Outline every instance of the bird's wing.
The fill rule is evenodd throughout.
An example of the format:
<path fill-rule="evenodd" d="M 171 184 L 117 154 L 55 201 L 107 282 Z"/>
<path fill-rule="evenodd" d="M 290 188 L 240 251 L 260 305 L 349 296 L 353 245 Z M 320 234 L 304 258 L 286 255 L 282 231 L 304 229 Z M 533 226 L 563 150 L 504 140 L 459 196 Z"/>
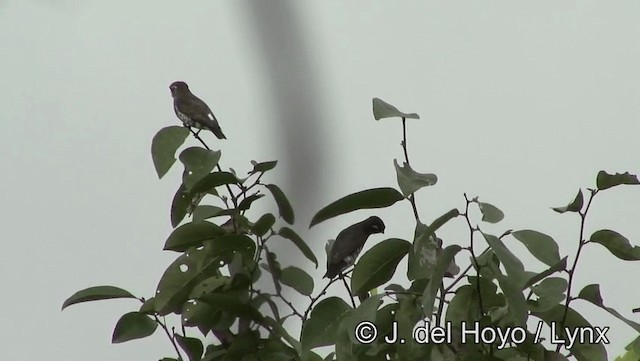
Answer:
<path fill-rule="evenodd" d="M 352 225 L 339 233 L 334 244 L 334 248 L 331 252 L 331 259 L 335 261 L 341 261 L 354 252 L 360 247 L 362 242 L 369 236 L 364 232 L 356 225 Z M 347 245 L 341 245 L 340 249 L 335 249 L 335 245 L 339 243 L 344 243 Z"/>

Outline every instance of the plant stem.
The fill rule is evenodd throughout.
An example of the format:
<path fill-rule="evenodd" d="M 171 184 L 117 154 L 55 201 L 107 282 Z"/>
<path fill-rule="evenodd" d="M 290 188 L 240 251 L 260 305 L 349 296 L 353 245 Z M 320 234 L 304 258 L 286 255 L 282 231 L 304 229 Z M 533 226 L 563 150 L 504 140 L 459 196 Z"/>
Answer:
<path fill-rule="evenodd" d="M 179 361 L 182 361 L 183 359 L 180 352 L 175 340 L 175 337 L 173 337 L 164 323 L 154 314 L 155 321 L 160 325 L 169 339 L 175 350 L 177 354 L 178 358 Z"/>
<path fill-rule="evenodd" d="M 480 283 L 480 268 L 474 249 L 474 234 L 476 230 L 471 224 L 469 217 L 469 204 L 473 201 L 470 201 L 465 192 L 464 197 L 466 202 L 464 215 L 470 232 L 470 245 L 469 249 L 472 256 L 472 261 L 477 271 L 476 286 L 477 291 L 478 295 L 478 301 L 480 313 L 480 317 L 484 316 L 483 305 Z"/>
<path fill-rule="evenodd" d="M 579 211 L 578 213 L 581 217 L 579 234 L 579 242 L 574 261 L 572 267 L 566 272 L 569 274 L 567 290 L 566 296 L 565 307 L 562 319 L 560 326 L 560 330 L 563 330 L 564 328 L 568 313 L 569 306 L 572 300 L 571 293 L 575 272 L 579 259 L 582 250 L 584 246 L 588 241 L 584 239 L 585 222 L 590 207 L 595 196 L 599 191 L 596 189 L 590 189 L 591 194 L 586 206 L 584 212 Z M 559 352 L 560 348 L 563 345 L 558 344 L 556 351 Z"/>
<path fill-rule="evenodd" d="M 407 145 L 406 122 L 406 118 L 403 116 L 402 121 L 403 139 L 401 143 L 405 157 L 405 163 L 410 166 L 409 156 L 408 155 Z M 415 192 L 407 197 L 411 204 L 415 219 L 419 224 L 420 220 L 415 200 Z"/>

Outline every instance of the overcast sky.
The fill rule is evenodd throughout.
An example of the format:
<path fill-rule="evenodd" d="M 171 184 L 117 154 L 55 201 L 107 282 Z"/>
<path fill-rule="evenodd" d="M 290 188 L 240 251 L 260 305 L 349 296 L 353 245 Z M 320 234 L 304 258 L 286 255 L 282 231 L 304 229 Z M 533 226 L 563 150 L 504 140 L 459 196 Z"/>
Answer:
<path fill-rule="evenodd" d="M 370 101 L 377 96 L 408 112 L 418 112 L 422 119 L 409 121 L 409 145 L 415 170 L 438 174 L 439 184 L 418 194 L 421 217 L 429 221 L 455 207 L 464 207 L 463 191 L 500 207 L 507 216 L 501 224 L 482 228 L 499 236 L 506 229 L 532 228 L 550 234 L 560 243 L 561 253 L 574 255 L 579 222 L 575 215 L 559 215 L 549 209 L 571 201 L 580 187 L 593 187 L 598 170 L 639 173 L 637 136 L 640 132 L 640 4 L 636 1 L 441 2 L 299 1 L 272 5 L 228 1 L 160 2 L 144 1 L 0 0 L 0 66 L 3 84 L 0 94 L 3 124 L 0 141 L 2 225 L 0 337 L 4 359 L 99 360 L 126 359 L 152 360 L 173 354 L 161 332 L 148 339 L 110 345 L 111 332 L 119 316 L 140 306 L 135 301 L 119 300 L 79 305 L 60 312 L 61 303 L 78 289 L 105 283 L 122 287 L 139 296 L 151 296 L 162 273 L 176 254 L 160 251 L 170 231 L 169 206 L 181 178 L 179 166 L 159 181 L 149 156 L 152 136 L 163 127 L 180 123 L 173 113 L 168 85 L 182 79 L 212 107 L 228 139 L 220 143 L 210 136 L 206 139 L 223 153 L 222 164 L 243 172 L 250 169 L 249 160 L 281 159 L 277 169 L 267 180 L 281 184 L 299 211 L 296 226 L 325 264 L 324 243 L 343 228 L 374 213 L 387 222 L 386 236 L 410 239 L 413 231 L 409 204 L 372 212 L 358 212 L 306 229 L 313 212 L 344 195 L 367 188 L 396 185 L 393 159 L 401 159 L 399 122 L 392 120 L 374 121 Z M 640 306 L 640 291 L 634 278 L 640 265 L 618 260 L 598 245 L 588 247 L 580 264 L 574 292 L 591 283 L 600 283 L 605 303 L 636 321 L 630 309 Z M 640 188 L 622 187 L 600 195 L 592 208 L 587 234 L 602 228 L 615 229 L 640 245 Z M 608 353 L 615 357 L 635 336 L 631 329 L 598 309 L 574 302 L 595 326 L 611 326 Z M 449 243 L 466 242 L 463 222 L 448 225 L 439 236 Z M 541 271 L 542 265 L 524 256 L 527 269 Z M 525 250 L 511 241 L 515 253 L 525 255 Z M 325 272 L 307 268 L 317 279 Z"/>

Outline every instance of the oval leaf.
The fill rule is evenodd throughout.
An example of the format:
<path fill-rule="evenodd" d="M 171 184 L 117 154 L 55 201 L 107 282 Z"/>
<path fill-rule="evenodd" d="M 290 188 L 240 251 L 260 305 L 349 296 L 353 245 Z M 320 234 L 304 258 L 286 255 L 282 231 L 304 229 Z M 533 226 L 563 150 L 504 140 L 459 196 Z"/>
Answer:
<path fill-rule="evenodd" d="M 187 355 L 188 359 L 191 361 L 200 361 L 203 353 L 204 349 L 202 342 L 197 338 L 185 337 L 180 335 L 176 333 L 175 338 L 177 342 Z"/>
<path fill-rule="evenodd" d="M 415 113 L 404 113 L 400 111 L 394 106 L 378 98 L 373 98 L 373 102 L 372 100 L 374 118 L 377 120 L 384 118 L 396 117 L 405 118 L 416 119 L 420 119 L 419 115 Z"/>
<path fill-rule="evenodd" d="M 183 182 L 187 189 L 191 189 L 198 181 L 211 172 L 218 163 L 221 156 L 221 152 L 208 150 L 200 147 L 190 147 L 181 152 L 179 156 L 180 161 L 184 164 L 185 169 L 183 175 Z"/>
<path fill-rule="evenodd" d="M 180 126 L 170 126 L 162 129 L 153 137 L 151 149 L 153 164 L 160 179 L 164 176 L 175 162 L 176 161 L 175 154 L 177 150 L 184 142 L 189 134 L 189 130 L 187 128 Z"/>
<path fill-rule="evenodd" d="M 514 279 L 514 285 L 521 287 L 532 277 L 528 277 L 521 262 L 504 244 L 501 240 L 494 236 L 489 234 L 482 233 L 485 239 L 495 254 L 503 264 L 509 276 Z"/>
<path fill-rule="evenodd" d="M 622 185 L 636 185 L 640 183 L 636 175 L 633 175 L 628 172 L 622 174 L 618 173 L 611 175 L 604 171 L 600 171 L 597 176 L 596 184 L 599 190 L 604 190 L 615 186 Z"/>
<path fill-rule="evenodd" d="M 112 343 L 120 343 L 136 339 L 147 337 L 153 334 L 158 325 L 155 321 L 143 313 L 137 312 L 131 312 L 122 316 L 118 321 L 114 329 L 112 337 Z"/>
<path fill-rule="evenodd" d="M 286 196 L 278 186 L 274 184 L 268 184 L 266 186 L 272 194 L 275 200 L 279 210 L 280 217 L 282 217 L 287 223 L 292 224 L 294 223 L 294 212 L 292 207 Z"/>
<path fill-rule="evenodd" d="M 290 266 L 285 268 L 281 270 L 280 277 L 280 282 L 294 289 L 301 294 L 307 296 L 311 295 L 313 291 L 314 285 L 313 278 L 307 273 L 303 270 L 294 266 Z"/>
<path fill-rule="evenodd" d="M 352 308 L 345 303 L 345 301 L 337 297 L 329 297 L 319 302 L 313 309 L 309 319 L 304 322 L 301 335 L 301 343 L 303 352 L 319 346 L 324 346 L 334 344 L 336 339 L 337 330 L 341 321 L 348 313 Z"/>
<path fill-rule="evenodd" d="M 306 258 L 313 262 L 317 269 L 318 265 L 318 261 L 312 251 L 308 246 L 304 240 L 295 232 L 291 229 L 287 227 L 282 227 L 277 233 L 282 237 L 288 239 L 293 242 L 300 251 L 304 254 Z"/>
<path fill-rule="evenodd" d="M 175 229 L 170 235 L 164 245 L 164 250 L 168 250 L 180 252 L 185 252 L 188 248 L 200 246 L 206 240 L 213 239 L 227 233 L 221 227 L 209 222 L 192 222 L 183 225 Z"/>
<path fill-rule="evenodd" d="M 556 264 L 560 261 L 559 250 L 558 245 L 553 238 L 543 233 L 532 230 L 522 230 L 511 232 L 511 235 L 524 244 L 534 257 L 549 266 L 552 266 Z"/>
<path fill-rule="evenodd" d="M 253 225 L 251 229 L 254 234 L 258 236 L 263 236 L 274 224 L 276 220 L 274 214 L 268 213 L 260 217 Z"/>
<path fill-rule="evenodd" d="M 311 221 L 310 228 L 319 223 L 331 218 L 360 209 L 370 209 L 388 207 L 405 198 L 402 194 L 393 188 L 375 188 L 354 193 L 346 196 L 334 202 L 317 212 Z"/>
<path fill-rule="evenodd" d="M 499 209 L 491 204 L 482 202 L 478 202 L 479 208 L 482 214 L 482 221 L 490 223 L 497 223 L 501 221 L 504 217 L 504 213 Z"/>
<path fill-rule="evenodd" d="M 631 245 L 628 239 L 613 230 L 600 230 L 593 233 L 590 239 L 591 242 L 599 243 L 605 247 L 615 256 L 620 259 L 627 261 L 631 261 L 640 260 L 640 247 Z"/>
<path fill-rule="evenodd" d="M 112 286 L 94 286 L 77 292 L 63 302 L 62 310 L 71 305 L 79 303 L 100 300 L 120 298 L 137 298 L 126 290 Z"/>
<path fill-rule="evenodd" d="M 365 253 L 356 264 L 351 280 L 351 286 L 353 294 L 362 294 L 389 281 L 395 272 L 397 265 L 407 254 L 412 244 L 405 240 L 395 238 L 391 238 L 378 243 Z"/>

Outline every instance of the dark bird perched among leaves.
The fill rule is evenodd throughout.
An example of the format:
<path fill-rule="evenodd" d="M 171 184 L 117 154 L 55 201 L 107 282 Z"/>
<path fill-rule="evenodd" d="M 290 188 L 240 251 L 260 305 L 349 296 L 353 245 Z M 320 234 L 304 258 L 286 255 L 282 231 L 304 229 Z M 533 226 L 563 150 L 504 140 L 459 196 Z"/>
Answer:
<path fill-rule="evenodd" d="M 174 100 L 174 110 L 177 116 L 183 123 L 188 128 L 194 127 L 198 129 L 197 135 L 203 129 L 207 129 L 213 132 L 218 139 L 227 139 L 222 131 L 216 118 L 206 103 L 191 93 L 186 83 L 182 81 L 176 81 L 170 85 L 171 94 Z"/>
<path fill-rule="evenodd" d="M 385 225 L 381 219 L 376 216 L 372 216 L 361 222 L 351 225 L 339 233 L 330 251 L 327 261 L 327 271 L 323 278 L 332 278 L 341 273 L 347 268 L 354 264 L 366 241 L 371 234 L 380 233 L 384 233 Z"/>

